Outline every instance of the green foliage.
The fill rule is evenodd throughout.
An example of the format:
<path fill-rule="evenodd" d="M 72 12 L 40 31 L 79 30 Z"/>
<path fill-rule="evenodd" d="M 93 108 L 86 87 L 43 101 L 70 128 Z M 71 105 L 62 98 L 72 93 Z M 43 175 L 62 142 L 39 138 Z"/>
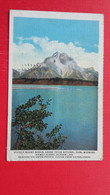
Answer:
<path fill-rule="evenodd" d="M 19 132 L 19 136 L 18 140 L 17 149 L 22 150 L 33 150 L 31 149 L 38 150 L 42 150 L 51 149 L 53 150 L 59 148 L 65 141 L 66 137 L 61 134 L 63 133 L 59 133 L 60 130 L 63 124 L 57 125 L 50 131 L 47 131 L 46 136 L 45 134 L 46 142 L 43 137 L 42 132 L 47 129 L 48 124 L 46 123 L 44 123 L 43 119 L 52 115 L 52 112 L 50 112 L 46 110 L 49 105 L 51 100 L 48 100 L 45 104 L 44 101 L 39 94 L 38 96 L 32 98 L 27 101 L 27 103 L 21 105 L 16 108 L 15 115 L 15 120 L 12 124 L 12 126 L 17 126 Z M 34 138 L 34 135 L 37 131 L 37 139 Z M 35 130 L 33 133 L 33 129 Z"/>

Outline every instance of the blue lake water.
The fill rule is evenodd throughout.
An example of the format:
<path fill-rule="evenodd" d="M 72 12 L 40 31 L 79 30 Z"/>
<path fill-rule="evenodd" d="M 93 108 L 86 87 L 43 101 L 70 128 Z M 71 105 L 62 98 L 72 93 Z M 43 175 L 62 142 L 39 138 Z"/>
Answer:
<path fill-rule="evenodd" d="M 94 86 L 60 86 L 34 85 L 13 85 L 12 113 L 12 117 L 14 117 L 15 110 L 17 106 L 27 102 L 30 97 L 36 96 L 40 94 L 43 99 L 45 100 L 52 99 L 50 106 L 47 108 L 53 113 L 51 117 L 46 118 L 45 120 L 48 124 L 48 129 L 52 129 L 57 124 L 62 124 L 62 130 L 63 135 L 67 136 L 67 140 L 66 141 L 63 145 L 62 149 L 71 150 L 97 150 L 97 105 L 98 91 L 98 87 Z M 11 145 L 13 149 L 13 147 L 16 141 L 17 137 L 16 133 L 15 132 L 15 128 L 13 128 L 12 131 L 12 141 Z"/>

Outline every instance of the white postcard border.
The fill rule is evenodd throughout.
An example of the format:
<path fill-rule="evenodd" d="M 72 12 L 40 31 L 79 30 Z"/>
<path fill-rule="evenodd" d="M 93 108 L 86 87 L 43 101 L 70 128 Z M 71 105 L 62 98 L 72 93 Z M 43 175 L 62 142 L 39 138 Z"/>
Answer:
<path fill-rule="evenodd" d="M 74 161 L 83 161 L 87 160 L 89 161 L 98 160 L 102 160 L 103 158 L 103 53 L 104 31 L 104 18 L 103 14 L 98 14 L 80 13 L 58 12 L 35 11 L 15 10 L 10 10 L 10 14 L 9 33 L 9 77 L 8 82 L 9 86 L 8 91 L 8 123 L 7 144 L 7 161 L 43 161 L 56 161 L 54 160 L 61 161 L 69 161 L 67 160 Z M 95 20 L 99 21 L 99 59 L 98 66 L 99 70 L 98 87 L 98 136 L 97 147 L 97 151 L 87 150 L 51 150 L 53 151 L 45 150 L 47 151 L 41 150 L 27 150 L 29 151 L 23 150 L 24 151 L 18 150 L 12 150 L 10 149 L 11 145 L 11 128 L 12 106 L 12 75 L 13 53 L 13 19 L 14 17 L 45 18 L 57 19 L 86 20 Z"/>

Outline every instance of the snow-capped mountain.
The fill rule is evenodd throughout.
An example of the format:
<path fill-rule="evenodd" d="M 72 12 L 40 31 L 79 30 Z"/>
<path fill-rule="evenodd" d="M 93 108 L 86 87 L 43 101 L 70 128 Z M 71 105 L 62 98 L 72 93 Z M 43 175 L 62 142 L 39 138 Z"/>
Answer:
<path fill-rule="evenodd" d="M 64 78 L 82 80 L 86 80 L 97 81 L 98 79 L 98 74 L 92 67 L 90 68 L 82 68 L 78 66 L 76 62 L 75 62 L 73 58 L 69 57 L 66 53 L 61 53 L 57 52 L 52 55 L 52 56 L 47 58 L 41 63 L 37 63 L 34 67 L 30 69 L 25 71 L 26 72 L 21 73 L 19 78 L 34 78 L 38 79 L 53 78 L 59 77 L 60 78 Z"/>

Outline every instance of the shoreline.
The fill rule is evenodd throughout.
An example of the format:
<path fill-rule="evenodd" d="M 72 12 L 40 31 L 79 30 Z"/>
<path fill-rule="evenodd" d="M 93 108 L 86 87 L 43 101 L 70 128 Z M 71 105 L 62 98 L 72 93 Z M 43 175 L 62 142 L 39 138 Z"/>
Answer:
<path fill-rule="evenodd" d="M 32 85 L 30 84 L 35 85 L 64 85 L 79 86 L 98 86 L 98 81 L 85 81 L 81 80 L 65 79 L 13 79 L 13 84 L 28 84 Z"/>

